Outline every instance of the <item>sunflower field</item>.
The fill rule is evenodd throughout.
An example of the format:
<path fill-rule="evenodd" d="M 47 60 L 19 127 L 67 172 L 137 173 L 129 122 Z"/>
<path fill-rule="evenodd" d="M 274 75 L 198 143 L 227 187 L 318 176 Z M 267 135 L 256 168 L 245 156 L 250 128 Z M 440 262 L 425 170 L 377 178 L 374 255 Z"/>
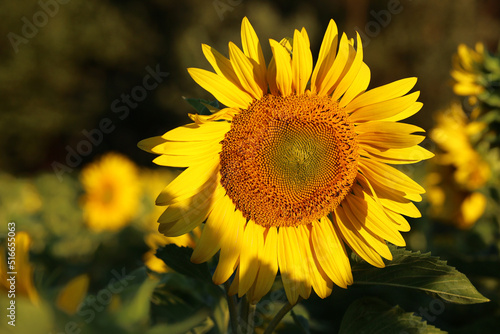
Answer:
<path fill-rule="evenodd" d="M 0 333 L 66 334 L 121 333 L 167 334 L 332 333 L 498 333 L 500 322 L 500 5 L 496 0 L 444 0 L 274 1 L 215 0 L 207 1 L 98 1 L 41 0 L 0 4 L 2 38 L 0 53 L 0 233 Z"/>

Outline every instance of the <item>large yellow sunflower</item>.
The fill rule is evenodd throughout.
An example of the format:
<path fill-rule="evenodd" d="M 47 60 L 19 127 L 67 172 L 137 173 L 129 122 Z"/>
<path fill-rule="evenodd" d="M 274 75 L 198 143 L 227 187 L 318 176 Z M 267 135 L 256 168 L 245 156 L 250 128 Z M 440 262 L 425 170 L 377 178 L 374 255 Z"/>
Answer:
<path fill-rule="evenodd" d="M 139 204 L 140 186 L 137 168 L 135 164 L 124 156 L 116 153 L 108 153 L 97 161 L 90 164 L 83 169 L 80 177 L 85 193 L 82 199 L 82 203 L 84 218 L 89 228 L 95 231 L 115 231 L 119 230 L 128 224 L 136 213 Z"/>
<path fill-rule="evenodd" d="M 218 265 L 213 276 L 214 283 L 221 284 L 235 274 L 229 292 L 247 296 L 254 304 L 269 291 L 279 270 L 289 302 L 295 304 L 299 297 L 308 298 L 312 287 L 322 299 L 331 294 L 333 283 L 345 288 L 353 281 L 345 244 L 373 266 L 384 267 L 383 258 L 392 259 L 386 240 L 401 247 L 406 243 L 398 231 L 408 231 L 410 226 L 402 215 L 419 218 L 420 213 L 411 201 L 419 201 L 425 190 L 400 171 L 388 165 L 416 163 L 433 155 L 418 145 L 425 137 L 411 133 L 424 131 L 417 126 L 396 122 L 415 114 L 421 107 L 418 91 L 405 96 L 417 82 L 415 78 L 405 79 L 365 92 L 370 80 L 370 69 L 362 62 L 363 51 L 359 34 L 355 43 L 344 34 L 339 38 L 335 22 L 331 20 L 326 31 L 314 69 L 307 30 L 295 31 L 292 39 L 270 40 L 273 57 L 267 68 L 257 35 L 248 20 L 244 17 L 241 30 L 243 51 L 229 42 L 229 59 L 207 45 L 203 45 L 203 51 L 216 73 L 194 68 L 187 69 L 193 79 L 227 107 L 211 115 L 189 115 L 194 122 L 169 131 L 162 136 L 140 141 L 139 148 L 161 155 L 153 161 L 161 166 L 188 167 L 160 193 L 156 203 L 168 207 L 159 219 L 159 231 L 168 236 L 183 235 L 204 222 L 204 229 L 191 258 L 196 263 L 205 262 L 220 250 Z"/>

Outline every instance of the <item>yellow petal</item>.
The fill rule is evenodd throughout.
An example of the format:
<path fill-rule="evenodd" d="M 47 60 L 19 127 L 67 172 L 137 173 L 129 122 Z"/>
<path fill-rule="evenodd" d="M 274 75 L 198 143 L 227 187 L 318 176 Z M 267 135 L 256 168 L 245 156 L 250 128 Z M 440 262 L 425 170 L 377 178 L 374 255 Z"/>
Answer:
<path fill-rule="evenodd" d="M 415 125 L 411 124 L 395 122 L 379 121 L 373 121 L 357 124 L 356 129 L 357 134 L 368 133 L 393 133 L 408 134 L 416 132 L 425 132 L 423 129 Z"/>
<path fill-rule="evenodd" d="M 420 92 L 414 92 L 414 93 L 400 97 L 376 103 L 361 107 L 352 111 L 352 114 L 348 117 L 351 121 L 356 123 L 369 121 L 373 121 L 385 119 L 389 117 L 394 116 L 402 112 L 411 106 L 415 103 L 419 96 Z M 346 107 L 351 111 L 350 106 Z"/>
<path fill-rule="evenodd" d="M 305 28 L 303 27 L 300 32 L 304 40 L 305 44 L 305 46 L 308 48 L 310 48 L 310 41 L 309 37 Z"/>
<path fill-rule="evenodd" d="M 292 72 L 290 55 L 288 52 L 281 44 L 274 40 L 270 39 L 270 43 L 273 55 L 275 60 L 276 66 L 276 85 L 279 90 L 283 96 L 287 96 L 292 94 Z"/>
<path fill-rule="evenodd" d="M 202 44 L 202 50 L 206 58 L 209 62 L 215 71 L 218 75 L 225 78 L 236 86 L 241 89 L 242 88 L 237 77 L 230 60 L 225 57 L 213 48 L 205 44 Z"/>
<path fill-rule="evenodd" d="M 269 84 L 269 90 L 272 95 L 279 95 L 280 93 L 278 89 L 278 87 L 276 83 L 276 74 L 277 76 L 276 68 L 276 64 L 274 56 L 273 56 L 269 64 L 266 76 L 268 84 Z M 280 44 L 284 46 L 287 50 L 290 50 L 289 55 L 291 51 L 291 45 L 288 39 L 287 38 L 283 38 L 280 42 Z"/>
<path fill-rule="evenodd" d="M 418 209 L 412 202 L 408 200 L 404 201 L 397 201 L 381 198 L 380 201 L 383 206 L 397 213 L 402 214 L 409 217 L 416 218 L 420 218 L 421 214 Z"/>
<path fill-rule="evenodd" d="M 357 108 L 384 101 L 393 99 L 404 95 L 412 89 L 415 85 L 417 81 L 417 78 L 406 78 L 370 90 L 364 93 L 357 97 L 348 105 L 348 109 L 351 110 L 357 109 Z"/>
<path fill-rule="evenodd" d="M 253 99 L 249 94 L 243 91 L 227 79 L 214 73 L 201 69 L 193 68 L 189 68 L 188 71 L 194 81 L 198 83 L 203 88 L 209 92 L 219 101 L 226 106 L 231 107 L 246 109 Z"/>
<path fill-rule="evenodd" d="M 295 304 L 297 301 L 300 293 L 304 290 L 303 286 L 305 282 L 305 271 L 303 267 L 304 263 L 299 249 L 297 249 L 297 244 L 298 242 L 294 227 L 281 227 L 278 232 L 278 261 L 282 280 L 287 298 L 291 304 Z"/>
<path fill-rule="evenodd" d="M 423 104 L 424 103 L 419 102 L 415 102 L 409 107 L 400 113 L 390 117 L 382 119 L 384 121 L 392 121 L 394 122 L 402 120 L 407 118 L 415 114 L 422 108 Z"/>
<path fill-rule="evenodd" d="M 207 161 L 212 161 L 214 157 L 217 157 L 219 152 L 223 149 L 220 143 L 215 143 L 206 151 L 197 155 L 181 155 L 163 154 L 159 156 L 153 160 L 154 163 L 161 166 L 178 167 L 188 167 L 194 165 L 201 164 Z"/>
<path fill-rule="evenodd" d="M 180 236 L 191 231 L 202 223 L 207 218 L 218 202 L 224 195 L 224 191 L 222 187 L 218 187 L 213 192 L 208 195 L 204 195 L 209 197 L 209 201 L 204 202 L 202 206 L 200 203 L 203 199 L 202 195 L 194 197 L 192 199 L 181 218 L 173 222 L 165 223 L 160 222 L 158 231 L 168 237 L 175 237 Z"/>
<path fill-rule="evenodd" d="M 293 44 L 292 69 L 292 85 L 297 95 L 303 94 L 310 78 L 312 69 L 312 55 L 307 43 L 304 39 L 301 33 L 296 29 L 294 33 Z"/>
<path fill-rule="evenodd" d="M 384 133 L 376 132 L 374 133 L 363 133 L 358 136 L 358 144 L 362 147 L 370 146 L 375 148 L 384 150 L 389 149 L 396 149 L 403 148 L 412 147 L 421 143 L 425 138 L 424 136 L 395 133 Z"/>
<path fill-rule="evenodd" d="M 354 59 L 347 72 L 344 74 L 339 83 L 335 88 L 332 95 L 332 100 L 338 100 L 348 89 L 355 80 L 359 73 L 363 60 L 363 51 L 361 39 L 360 35 L 357 32 L 357 50 L 355 51 L 355 55 Z"/>
<path fill-rule="evenodd" d="M 399 220 L 395 221 L 388 216 L 387 212 L 391 211 L 382 204 L 387 199 L 374 196 L 357 184 L 352 187 L 355 195 L 350 194 L 350 200 L 355 199 L 349 203 L 353 212 L 364 207 L 364 205 L 360 204 L 359 200 L 366 202 L 367 206 L 367 213 L 371 222 L 369 226 L 367 225 L 373 233 L 398 246 L 405 246 L 405 241 L 399 232 L 400 225 Z M 378 225 L 372 228 L 373 223 L 374 224 Z M 403 201 L 408 201 L 405 199 L 400 199 Z M 375 230 L 378 228 L 383 231 Z"/>
<path fill-rule="evenodd" d="M 363 62 L 359 71 L 353 83 L 349 87 L 344 95 L 340 101 L 339 106 L 343 107 L 347 106 L 354 98 L 366 90 L 369 84 L 371 77 L 371 73 L 369 67 Z"/>
<path fill-rule="evenodd" d="M 366 147 L 360 147 L 359 151 L 361 155 L 366 156 L 381 162 L 392 164 L 405 164 L 416 163 L 433 157 L 434 154 L 423 148 L 419 146 L 397 149 L 378 149 L 374 147 L 364 146 Z"/>
<path fill-rule="evenodd" d="M 216 181 L 219 167 L 219 156 L 214 155 L 213 159 L 205 161 L 206 162 L 189 167 L 174 179 L 171 183 L 167 185 L 157 198 L 156 203 L 158 205 L 167 205 L 173 202 L 182 200 L 192 196 L 199 192 L 203 188 L 210 185 Z"/>
<path fill-rule="evenodd" d="M 373 196 L 377 198 L 385 198 L 393 200 L 400 201 L 404 198 L 408 199 L 412 201 L 418 202 L 422 201 L 422 197 L 419 193 L 411 192 L 405 192 L 401 190 L 391 187 L 386 184 L 381 182 L 378 178 L 373 178 L 369 179 L 364 175 L 359 172 L 356 179 L 365 189 L 368 188 L 371 190 Z"/>
<path fill-rule="evenodd" d="M 349 43 L 345 34 L 343 34 L 340 41 L 338 53 L 335 58 L 332 65 L 327 70 L 320 87 L 318 87 L 318 96 L 324 96 L 330 94 L 336 86 L 338 81 L 342 78 L 341 76 L 345 69 L 349 58 L 350 47 Z"/>
<path fill-rule="evenodd" d="M 260 265 L 257 277 L 255 283 L 255 287 L 252 295 L 253 297 L 252 302 L 256 303 L 270 290 L 275 280 L 278 269 L 278 233 L 276 227 L 269 227 L 267 233 L 264 245 L 264 250 L 259 259 Z"/>
<path fill-rule="evenodd" d="M 137 144 L 139 148 L 147 152 L 151 153 L 155 153 L 152 149 L 164 143 L 167 140 L 163 139 L 160 135 L 155 137 L 148 138 L 142 140 Z"/>
<path fill-rule="evenodd" d="M 215 192 L 216 182 L 204 188 L 193 196 L 173 203 L 169 205 L 166 210 L 162 213 L 158 219 L 158 223 L 165 224 L 175 222 L 190 214 L 190 211 L 194 210 L 198 210 L 198 211 L 207 209 L 211 204 L 214 190 Z"/>
<path fill-rule="evenodd" d="M 231 127 L 231 123 L 227 122 L 211 122 L 203 124 L 198 124 L 192 123 L 181 126 L 171 130 L 167 132 L 163 135 L 161 137 L 166 140 L 173 141 L 188 141 L 186 142 L 196 141 L 215 140 L 223 137 L 225 133 L 229 131 Z"/>
<path fill-rule="evenodd" d="M 331 221 L 328 217 L 322 217 L 320 222 L 313 222 L 311 232 L 311 239 L 315 256 L 324 271 L 335 284 L 343 288 L 347 288 L 347 285 L 353 284 L 352 272 L 347 253 L 344 245 L 334 228 Z"/>
<path fill-rule="evenodd" d="M 388 187 L 400 190 L 404 192 L 410 192 L 422 194 L 426 191 L 418 184 L 405 174 L 391 166 L 369 159 L 361 158 L 359 162 L 359 167 L 363 174 L 370 179 L 375 179 L 381 183 L 385 183 Z"/>
<path fill-rule="evenodd" d="M 223 235 L 221 241 L 221 248 L 218 265 L 213 275 L 213 282 L 217 285 L 221 284 L 227 281 L 236 269 L 242 246 L 244 229 L 246 220 L 238 209 L 228 216 L 229 223 L 226 231 L 222 231 Z"/>
<path fill-rule="evenodd" d="M 246 55 L 233 43 L 229 41 L 229 52 L 231 63 L 243 89 L 255 99 L 259 99 L 263 96 L 265 92 L 263 87 L 259 86 L 255 79 L 254 75 L 255 71 L 254 66 Z"/>
<path fill-rule="evenodd" d="M 311 291 L 310 267 L 308 255 L 305 247 L 309 247 L 309 238 L 301 233 L 300 227 L 290 228 L 289 234 L 294 234 L 297 241 L 295 245 L 297 248 L 300 261 L 292 270 L 296 270 L 301 273 L 296 276 L 301 277 L 298 282 L 299 282 L 299 293 L 301 297 L 305 299 L 309 298 Z"/>
<path fill-rule="evenodd" d="M 392 258 L 386 244 L 382 239 L 371 234 L 360 225 L 354 217 L 350 209 L 339 206 L 335 210 L 335 225 L 339 230 L 343 238 L 353 251 L 366 261 L 376 267 L 384 267 L 385 265 L 380 256 L 381 255 L 390 259 Z"/>
<path fill-rule="evenodd" d="M 249 58 L 255 70 L 255 80 L 260 87 L 264 94 L 267 93 L 266 70 L 266 66 L 265 61 L 259 40 L 255 31 L 249 21 L 245 16 L 242 21 L 241 34 L 243 51 L 245 55 Z"/>
<path fill-rule="evenodd" d="M 381 206 L 367 195 L 363 198 L 359 196 L 348 194 L 344 200 L 349 208 L 353 218 L 357 219 L 358 225 L 371 231 L 375 235 L 388 241 L 398 246 L 405 246 L 405 241 L 397 229 L 397 227 L 390 219 L 386 217 L 384 210 Z"/>
<path fill-rule="evenodd" d="M 263 237 L 264 231 L 264 227 L 253 222 L 253 220 L 249 220 L 245 228 L 243 238 L 241 251 L 240 255 L 239 274 L 240 275 L 239 279 L 238 296 L 241 297 L 247 292 L 254 283 L 259 267 L 259 254 L 263 253 L 264 243 Z"/>
<path fill-rule="evenodd" d="M 191 261 L 195 263 L 200 263 L 205 262 L 215 255 L 218 250 L 220 249 L 222 236 L 227 229 L 227 226 L 230 222 L 230 217 L 232 216 L 235 209 L 234 205 L 228 196 L 223 196 L 215 205 L 213 210 L 208 217 L 202 232 L 201 236 L 196 245 L 191 257 Z"/>
<path fill-rule="evenodd" d="M 311 230 L 310 232 L 311 224 L 307 225 L 300 225 L 297 227 L 297 231 L 300 235 L 301 241 L 299 241 L 298 246 L 301 247 L 301 251 L 304 255 L 305 253 L 306 265 L 308 268 L 308 275 L 306 272 L 308 284 L 310 284 L 318 296 L 323 299 L 327 297 L 331 294 L 332 290 L 333 283 L 331 279 L 330 280 L 321 267 L 317 258 L 313 254 L 311 247 Z"/>
<path fill-rule="evenodd" d="M 214 151 L 213 149 L 214 145 L 216 145 L 222 140 L 224 135 L 222 133 L 221 137 L 215 140 L 199 141 L 165 141 L 162 137 L 163 142 L 154 146 L 150 150 L 150 152 L 158 154 L 179 155 L 183 155 L 187 156 L 205 154 L 205 153 Z"/>
<path fill-rule="evenodd" d="M 395 223 L 398 225 L 398 230 L 403 232 L 407 232 L 410 231 L 411 227 L 405 218 L 401 215 L 392 211 L 393 210 L 386 209 L 388 210 L 385 210 L 386 215 Z"/>
<path fill-rule="evenodd" d="M 269 90 L 272 95 L 279 95 L 279 91 L 276 82 L 276 64 L 273 56 L 268 66 L 266 77 L 269 85 Z"/>
<path fill-rule="evenodd" d="M 336 57 L 336 52 L 338 40 L 338 32 L 337 27 L 334 21 L 330 20 L 329 24 L 325 33 L 323 39 L 320 49 L 317 62 L 311 77 L 311 91 L 313 94 L 317 92 L 322 88 L 324 79 L 328 71 L 331 67 Z"/>

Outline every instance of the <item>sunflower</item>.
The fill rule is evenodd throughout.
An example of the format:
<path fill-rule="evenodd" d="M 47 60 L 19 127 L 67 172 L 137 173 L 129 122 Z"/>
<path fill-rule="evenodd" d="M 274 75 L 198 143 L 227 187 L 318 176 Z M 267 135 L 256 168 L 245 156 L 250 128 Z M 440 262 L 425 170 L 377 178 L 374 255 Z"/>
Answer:
<path fill-rule="evenodd" d="M 453 56 L 453 70 L 451 71 L 451 75 L 455 81 L 453 88 L 455 94 L 462 96 L 476 96 L 485 91 L 485 89 L 482 78 L 483 66 L 485 49 L 483 43 L 476 43 L 475 50 L 470 48 L 463 44 L 459 45 L 457 54 Z"/>
<path fill-rule="evenodd" d="M 477 190 L 485 186 L 490 178 L 491 171 L 489 165 L 481 156 L 474 147 L 471 138 L 476 136 L 486 127 L 486 123 L 470 120 L 459 104 L 455 103 L 449 108 L 439 113 L 436 118 L 436 126 L 429 135 L 442 151 L 437 156 L 434 162 L 442 168 L 435 167 L 436 171 L 428 175 L 427 182 L 429 186 L 429 201 L 431 205 L 431 212 L 433 216 L 442 218 L 446 220 L 452 219 L 452 223 L 461 228 L 470 228 L 482 215 L 486 207 L 486 197 Z"/>
<path fill-rule="evenodd" d="M 448 109 L 439 113 L 436 118 L 437 122 L 436 127 L 432 130 L 430 135 L 432 140 L 443 150 L 443 153 L 438 155 L 435 162 L 444 165 L 452 165 L 455 169 L 454 176 L 455 182 L 465 189 L 471 191 L 481 188 L 488 181 L 490 173 L 489 165 L 483 160 L 472 144 L 471 137 L 476 135 L 486 127 L 485 123 L 469 120 L 469 119 L 459 104 L 455 103 Z"/>
<path fill-rule="evenodd" d="M 116 231 L 127 225 L 134 216 L 138 207 L 140 192 L 140 186 L 137 168 L 134 163 L 124 156 L 116 153 L 108 153 L 102 157 L 99 161 L 92 163 L 84 168 L 81 173 L 81 180 L 85 193 L 82 199 L 82 205 L 84 213 L 84 218 L 89 228 L 95 231 Z"/>
<path fill-rule="evenodd" d="M 295 30 L 293 39 L 270 40 L 273 59 L 266 65 L 258 38 L 248 19 L 243 18 L 241 33 L 243 50 L 229 42 L 229 60 L 208 45 L 201 46 L 205 56 L 216 72 L 193 68 L 187 69 L 192 78 L 226 107 L 210 115 L 189 115 L 194 122 L 169 131 L 162 136 L 145 139 L 138 144 L 142 149 L 161 155 L 153 161 L 161 166 L 188 167 L 160 193 L 155 204 L 167 207 L 159 219 L 159 231 L 168 236 L 181 235 L 205 222 L 202 234 L 190 259 L 197 264 L 206 261 L 220 251 L 218 264 L 213 276 L 214 284 L 224 283 L 235 273 L 228 294 L 246 295 L 253 304 L 269 291 L 279 270 L 288 300 L 293 305 L 300 297 L 309 298 L 312 288 L 321 299 L 330 295 L 334 283 L 345 288 L 353 282 L 346 244 L 363 259 L 377 267 L 385 267 L 382 258 L 393 259 L 385 240 L 400 246 L 406 245 L 399 231 L 409 231 L 410 226 L 403 216 L 419 217 L 420 213 L 411 201 L 420 201 L 424 189 L 397 169 L 388 165 L 415 163 L 431 157 L 431 153 L 417 145 L 425 138 L 412 133 L 424 131 L 417 126 L 397 122 L 416 113 L 422 107 L 417 92 L 406 95 L 416 83 L 416 78 L 403 79 L 365 92 L 370 80 L 370 69 L 363 62 L 363 50 L 359 33 L 355 43 L 343 34 L 339 37 L 335 22 L 331 20 L 326 31 L 314 69 L 307 32 Z"/>

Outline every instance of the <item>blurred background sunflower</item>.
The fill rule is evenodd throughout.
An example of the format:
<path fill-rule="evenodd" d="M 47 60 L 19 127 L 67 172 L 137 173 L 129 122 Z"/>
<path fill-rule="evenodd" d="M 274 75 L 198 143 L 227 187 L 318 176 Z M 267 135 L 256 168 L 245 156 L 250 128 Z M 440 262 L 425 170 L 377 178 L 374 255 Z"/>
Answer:
<path fill-rule="evenodd" d="M 493 0 L 468 1 L 464 0 L 420 1 L 401 0 L 317 1 L 241 1 L 233 0 L 193 1 L 89 1 L 35 0 L 26 2 L 2 2 L 0 65 L 0 152 L 0 244 L 7 250 L 8 222 L 14 222 L 19 239 L 17 254 L 25 271 L 18 283 L 18 324 L 17 332 L 44 333 L 80 330 L 84 333 L 120 332 L 127 333 L 166 331 L 168 324 L 176 323 L 178 331 L 215 332 L 226 323 L 228 306 L 220 291 L 187 274 L 202 277 L 205 269 L 214 271 L 213 261 L 203 267 L 164 262 L 166 258 L 182 259 L 197 242 L 200 231 L 177 238 L 166 238 L 157 232 L 157 220 L 163 209 L 154 206 L 156 196 L 182 169 L 156 170 L 149 154 L 138 149 L 137 142 L 189 122 L 186 114 L 207 109 L 195 97 L 211 102 L 214 98 L 191 80 L 186 67 L 210 68 L 201 51 L 201 43 L 227 51 L 227 41 L 239 39 L 241 19 L 247 15 L 262 41 L 293 35 L 293 29 L 306 26 L 313 55 L 317 55 L 326 26 L 331 18 L 350 37 L 359 31 L 364 45 L 364 61 L 371 67 L 370 89 L 406 77 L 419 77 L 416 88 L 425 107 L 407 121 L 427 130 L 428 138 L 421 145 L 436 154 L 437 158 L 400 169 L 429 191 L 418 206 L 424 217 L 408 220 L 413 230 L 404 236 L 408 249 L 433 252 L 464 273 L 491 303 L 463 306 L 445 303 L 441 310 L 431 297 L 404 290 L 393 290 L 355 285 L 346 291 L 334 286 L 331 297 L 321 300 L 315 297 L 302 303 L 278 330 L 288 332 L 290 324 L 309 319 L 309 332 L 339 332 L 347 306 L 366 294 L 411 312 L 433 325 L 452 333 L 495 332 L 500 324 L 500 147 L 500 58 L 497 46 L 500 39 L 500 2 Z M 277 282 L 271 292 L 267 310 L 260 312 L 262 323 L 268 322 L 286 300 Z M 0 306 L 3 311 L 8 305 L 8 290 L 1 281 Z M 15 332 L 4 320 L 0 325 L 1 333 Z M 266 60 L 273 56 L 268 43 L 262 43 Z M 115 162 L 106 175 L 106 161 Z M 2 263 L 8 260 L 8 251 L 3 251 Z M 174 248 L 171 243 L 189 248 Z"/>

